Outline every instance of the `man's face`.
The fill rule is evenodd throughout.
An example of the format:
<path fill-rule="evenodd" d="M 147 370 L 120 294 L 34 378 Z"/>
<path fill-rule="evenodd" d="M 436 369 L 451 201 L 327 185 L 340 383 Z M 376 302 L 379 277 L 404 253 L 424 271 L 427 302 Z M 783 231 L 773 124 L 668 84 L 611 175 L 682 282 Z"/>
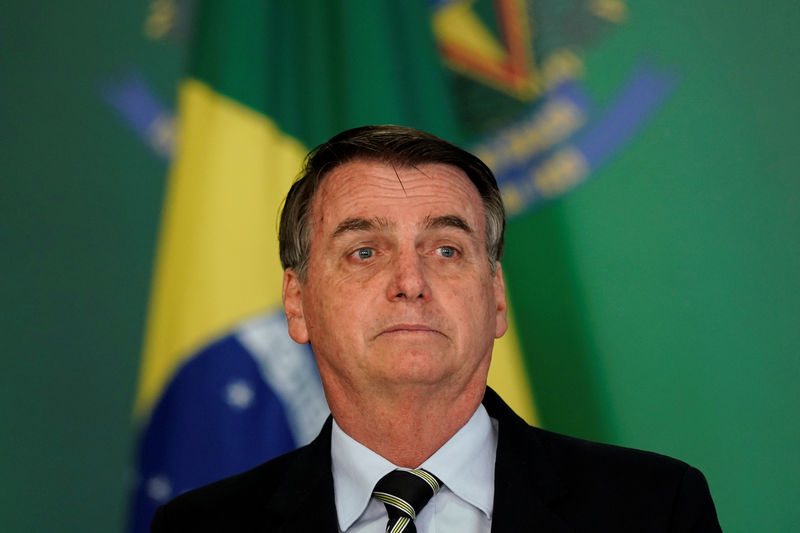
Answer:
<path fill-rule="evenodd" d="M 506 331 L 506 306 L 501 268 L 493 276 L 486 253 L 484 208 L 476 188 L 459 168 L 442 164 L 427 164 L 414 168 L 397 168 L 378 162 L 354 161 L 335 168 L 324 180 L 312 202 L 310 253 L 306 279 L 302 283 L 293 271 L 287 270 L 284 280 L 284 300 L 291 338 L 300 343 L 311 341 L 327 393 L 338 391 L 348 394 L 366 394 L 377 389 L 406 384 L 464 387 L 485 380 L 494 340 Z"/>

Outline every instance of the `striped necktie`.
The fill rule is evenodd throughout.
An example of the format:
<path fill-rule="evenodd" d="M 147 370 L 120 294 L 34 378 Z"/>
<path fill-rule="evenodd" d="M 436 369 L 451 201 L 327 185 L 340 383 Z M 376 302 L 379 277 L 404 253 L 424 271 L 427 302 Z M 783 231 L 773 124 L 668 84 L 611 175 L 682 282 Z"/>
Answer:
<path fill-rule="evenodd" d="M 373 495 L 384 503 L 389 517 L 386 533 L 416 533 L 416 528 L 413 521 L 421 510 L 439 490 L 441 486 L 441 481 L 430 473 L 422 469 L 413 470 L 395 470 L 385 476 L 376 484 Z"/>

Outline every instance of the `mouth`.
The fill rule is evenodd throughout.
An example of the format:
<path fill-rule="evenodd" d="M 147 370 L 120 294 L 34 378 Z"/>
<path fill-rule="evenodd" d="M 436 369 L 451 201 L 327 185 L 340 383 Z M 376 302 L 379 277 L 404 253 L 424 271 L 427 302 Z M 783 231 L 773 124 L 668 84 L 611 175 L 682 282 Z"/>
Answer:
<path fill-rule="evenodd" d="M 420 324 L 395 324 L 383 330 L 380 335 L 417 335 L 438 334 L 442 333 L 428 325 Z"/>

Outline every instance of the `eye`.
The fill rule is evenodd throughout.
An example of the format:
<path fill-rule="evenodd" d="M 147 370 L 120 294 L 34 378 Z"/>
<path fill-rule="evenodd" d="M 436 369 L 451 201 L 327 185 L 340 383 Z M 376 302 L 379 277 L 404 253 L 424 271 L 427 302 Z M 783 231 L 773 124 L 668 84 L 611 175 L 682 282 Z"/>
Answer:
<path fill-rule="evenodd" d="M 441 246 L 436 249 L 436 252 L 444 258 L 454 258 L 457 254 L 457 250 L 450 246 Z"/>
<path fill-rule="evenodd" d="M 371 248 L 360 248 L 356 250 L 351 254 L 358 259 L 365 260 L 370 258 L 374 256 L 375 250 Z"/>

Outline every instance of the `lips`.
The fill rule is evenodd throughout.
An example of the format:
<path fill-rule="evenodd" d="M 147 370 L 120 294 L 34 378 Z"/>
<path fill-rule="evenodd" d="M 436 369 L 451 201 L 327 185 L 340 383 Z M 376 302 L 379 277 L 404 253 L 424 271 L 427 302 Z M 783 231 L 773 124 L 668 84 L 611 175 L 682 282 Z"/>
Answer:
<path fill-rule="evenodd" d="M 404 334 L 440 334 L 442 333 L 428 325 L 422 324 L 407 324 L 396 324 L 386 328 L 381 333 L 381 335 Z"/>

